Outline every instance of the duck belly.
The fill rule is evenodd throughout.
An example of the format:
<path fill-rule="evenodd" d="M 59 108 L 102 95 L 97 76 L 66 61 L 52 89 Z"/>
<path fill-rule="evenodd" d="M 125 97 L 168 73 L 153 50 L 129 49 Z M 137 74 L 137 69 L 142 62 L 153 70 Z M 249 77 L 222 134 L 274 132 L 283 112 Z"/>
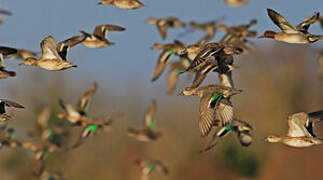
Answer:
<path fill-rule="evenodd" d="M 125 9 L 134 9 L 139 8 L 143 6 L 143 4 L 142 4 L 137 1 L 133 0 L 134 1 L 126 0 L 123 0 L 119 1 L 115 1 L 115 5 L 120 8 Z"/>
<path fill-rule="evenodd" d="M 109 46 L 110 45 L 106 42 L 95 39 L 89 39 L 87 40 L 82 42 L 83 45 L 90 48 L 101 48 Z"/>
<path fill-rule="evenodd" d="M 315 143 L 311 142 L 313 141 L 301 139 L 299 138 L 295 138 L 297 139 L 292 139 L 284 140 L 283 143 L 288 146 L 295 147 L 309 147 L 315 145 Z"/>
<path fill-rule="evenodd" d="M 298 44 L 305 44 L 309 43 L 305 36 L 304 36 L 300 34 L 287 34 L 289 35 L 284 34 L 280 35 L 281 34 L 277 34 L 275 38 L 276 40 L 289 43 Z"/>

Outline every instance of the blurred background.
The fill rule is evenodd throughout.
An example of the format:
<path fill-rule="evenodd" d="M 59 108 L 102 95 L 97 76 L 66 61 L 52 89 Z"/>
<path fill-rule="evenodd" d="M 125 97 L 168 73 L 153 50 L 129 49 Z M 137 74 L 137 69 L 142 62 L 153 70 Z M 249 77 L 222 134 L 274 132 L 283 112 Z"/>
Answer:
<path fill-rule="evenodd" d="M 233 79 L 237 88 L 245 90 L 242 94 L 233 98 L 237 117 L 250 123 L 254 128 L 252 146 L 242 147 L 233 133 L 224 139 L 211 151 L 201 155 L 197 152 L 209 141 L 200 137 L 198 126 L 198 98 L 176 96 L 176 92 L 189 85 L 192 81 L 182 76 L 174 94 L 166 95 L 166 73 L 155 83 L 150 82 L 155 65 L 160 52 L 149 49 L 156 42 L 164 43 L 171 42 L 176 39 L 192 44 L 205 35 L 197 32 L 190 33 L 180 28 L 169 30 L 167 40 L 162 42 L 155 26 L 145 23 L 146 18 L 155 17 L 175 16 L 186 22 L 193 20 L 203 22 L 225 16 L 223 24 L 232 25 L 247 23 L 255 17 L 259 23 L 252 28 L 260 34 L 266 29 L 279 30 L 267 17 L 266 8 L 271 8 L 278 11 L 294 24 L 298 23 L 305 17 L 317 12 L 322 12 L 323 4 L 321 0 L 302 1 L 250 0 L 248 5 L 238 8 L 234 8 L 215 0 L 188 1 L 184 0 L 141 0 L 146 6 L 140 9 L 127 11 L 111 6 L 98 6 L 96 1 L 85 0 L 81 1 L 71 0 L 34 0 L 24 1 L 0 1 L 0 7 L 13 12 L 12 16 L 0 16 L 6 22 L 0 27 L 1 45 L 32 50 L 40 53 L 39 42 L 50 34 L 60 41 L 78 34 L 81 29 L 92 33 L 95 26 L 101 24 L 114 24 L 128 28 L 123 32 L 111 32 L 108 38 L 117 45 L 101 49 L 90 49 L 80 45 L 72 49 L 69 54 L 69 59 L 79 67 L 59 72 L 48 72 L 35 67 L 19 67 L 17 61 L 5 60 L 7 69 L 16 71 L 18 76 L 0 81 L 0 97 L 13 100 L 25 105 L 25 110 L 8 110 L 14 117 L 8 125 L 16 129 L 14 138 L 24 140 L 28 130 L 35 126 L 37 115 L 43 107 L 49 106 L 53 110 L 51 119 L 55 120 L 56 113 L 62 111 L 58 106 L 58 99 L 63 98 L 66 102 L 76 104 L 78 99 L 88 88 L 93 81 L 100 85 L 90 108 L 90 116 L 97 116 L 114 112 L 124 112 L 126 116 L 116 121 L 111 132 L 92 137 L 81 147 L 71 152 L 51 154 L 46 160 L 47 167 L 51 170 L 61 171 L 68 179 L 75 180 L 97 179 L 130 180 L 140 179 L 140 171 L 133 161 L 138 158 L 159 158 L 170 170 L 168 177 L 160 173 L 153 173 L 152 179 L 189 180 L 202 179 L 206 180 L 227 179 L 323 179 L 320 169 L 323 165 L 322 146 L 300 149 L 291 148 L 276 144 L 268 144 L 263 141 L 264 137 L 270 134 L 284 134 L 287 129 L 287 116 L 292 113 L 303 111 L 308 112 L 323 109 L 323 80 L 320 76 L 317 62 L 319 50 L 323 48 L 323 42 L 307 45 L 295 45 L 277 42 L 267 39 L 252 39 L 257 46 L 254 53 L 239 56 L 235 58 L 238 69 L 233 72 Z M 32 179 L 32 157 L 30 152 L 18 149 L 1 149 L 0 158 L 0 180 Z M 140 128 L 147 107 L 155 97 L 158 105 L 156 129 L 164 134 L 160 140 L 150 143 L 142 143 L 126 136 L 125 132 L 128 127 Z M 309 31 L 315 34 L 323 34 L 319 24 L 314 24 Z M 204 84 L 218 82 L 216 73 L 209 75 Z M 316 131 L 319 137 L 323 138 L 323 134 L 318 131 L 323 127 L 317 126 Z M 214 40 L 219 40 L 224 33 L 218 32 Z"/>

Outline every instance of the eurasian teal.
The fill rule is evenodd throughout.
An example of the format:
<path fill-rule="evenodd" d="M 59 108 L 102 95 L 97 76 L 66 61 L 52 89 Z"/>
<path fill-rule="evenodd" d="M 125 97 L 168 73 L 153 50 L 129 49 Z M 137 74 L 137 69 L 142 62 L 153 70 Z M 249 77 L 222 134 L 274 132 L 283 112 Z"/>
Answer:
<path fill-rule="evenodd" d="M 23 60 L 28 58 L 31 57 L 36 57 L 37 55 L 37 53 L 24 49 L 17 49 L 17 52 L 12 54 L 6 55 L 5 58 L 20 60 L 21 59 Z"/>
<path fill-rule="evenodd" d="M 225 3 L 229 5 L 230 6 L 234 7 L 238 7 L 246 5 L 248 2 L 247 0 L 220 0 L 220 1 Z"/>
<path fill-rule="evenodd" d="M 203 31 L 208 34 L 202 38 L 202 39 L 198 41 L 198 44 L 204 44 L 212 40 L 214 37 L 217 30 L 216 24 L 221 20 L 223 19 L 222 17 L 222 19 L 209 21 L 207 22 L 202 23 L 198 23 L 194 21 L 192 21 L 191 20 L 190 25 L 193 30 L 199 30 Z"/>
<path fill-rule="evenodd" d="M 236 133 L 240 143 L 243 146 L 249 146 L 252 142 L 252 137 L 250 133 L 253 129 L 251 125 L 248 123 L 244 121 L 236 119 L 233 119 L 232 124 L 227 126 L 222 127 L 216 132 L 214 134 L 211 140 L 208 144 L 206 148 L 199 152 L 205 152 L 211 149 L 216 145 L 220 138 L 222 138 L 231 133 L 232 131 Z"/>
<path fill-rule="evenodd" d="M 169 94 L 173 92 L 176 86 L 179 75 L 181 71 L 185 70 L 189 66 L 189 62 L 184 58 L 179 58 L 181 59 L 177 62 L 167 64 L 170 66 L 170 70 L 168 74 L 167 85 L 167 93 Z"/>
<path fill-rule="evenodd" d="M 157 105 L 156 100 L 153 100 L 151 104 L 145 114 L 144 122 L 143 127 L 141 130 L 137 130 L 132 128 L 128 128 L 127 132 L 128 136 L 132 136 L 136 138 L 137 140 L 145 142 L 151 141 L 159 139 L 162 135 L 160 132 L 157 132 L 153 130 L 155 123 L 154 116 L 156 111 Z"/>
<path fill-rule="evenodd" d="M 159 57 L 156 65 L 155 70 L 153 74 L 153 77 L 151 81 L 156 81 L 160 76 L 163 72 L 167 64 L 174 55 L 176 55 L 180 56 L 186 53 L 186 50 L 185 45 L 180 42 L 175 40 L 174 43 L 170 44 L 160 44 L 158 43 L 153 45 L 152 49 L 161 49 L 163 50 Z"/>
<path fill-rule="evenodd" d="M 37 66 L 43 69 L 51 71 L 55 71 L 64 70 L 73 67 L 77 67 L 77 66 L 71 63 L 66 60 L 62 59 L 57 50 L 57 45 L 56 41 L 52 36 L 48 36 L 40 44 L 42 52 L 42 56 L 38 59 L 34 57 L 30 57 L 24 60 L 24 61 L 21 65 Z"/>
<path fill-rule="evenodd" d="M 4 147 L 15 148 L 19 147 L 20 145 L 21 147 L 21 142 L 16 140 L 12 139 L 12 134 L 14 133 L 14 129 L 12 128 L 7 128 L 7 125 L 5 125 L 0 127 L 0 149 Z"/>
<path fill-rule="evenodd" d="M 160 35 L 161 36 L 163 40 L 165 40 L 167 36 L 167 32 L 169 28 L 184 27 L 185 27 L 185 23 L 179 20 L 178 18 L 170 16 L 171 17 L 159 18 L 149 18 L 146 22 L 150 24 L 156 24 L 158 30 Z"/>
<path fill-rule="evenodd" d="M 53 144 L 46 141 L 41 141 L 33 142 L 29 141 L 25 141 L 23 142 L 22 143 L 22 147 L 25 149 L 31 150 L 34 154 L 35 161 L 36 160 L 43 160 L 47 157 L 48 153 L 57 152 L 61 152 L 64 150 Z"/>
<path fill-rule="evenodd" d="M 321 121 L 323 116 L 323 111 L 319 111 L 306 114 L 308 113 L 302 112 L 293 114 L 288 117 L 288 131 L 285 137 L 280 137 L 276 135 L 273 135 L 266 137 L 265 141 L 272 143 L 276 143 L 280 142 L 284 144 L 285 145 L 293 147 L 307 147 L 315 145 L 318 145 L 323 143 L 323 139 L 317 138 L 315 134 L 314 133 L 313 127 L 314 125 L 317 121 Z"/>
<path fill-rule="evenodd" d="M 10 71 L 6 70 L 3 62 L 3 57 L 8 55 L 16 53 L 17 51 L 16 49 L 8 47 L 2 47 L 4 46 L 0 47 L 0 79 L 5 79 L 7 78 L 16 76 L 16 73 L 14 71 Z"/>
<path fill-rule="evenodd" d="M 167 168 L 161 161 L 153 159 L 147 160 L 137 159 L 136 161 L 135 159 L 135 164 L 140 167 L 141 171 L 141 180 L 149 180 L 150 176 L 153 171 L 157 169 L 158 170 L 161 172 L 166 175 L 170 173 L 169 172 Z"/>
<path fill-rule="evenodd" d="M 113 5 L 122 9 L 135 9 L 140 8 L 144 6 L 145 5 L 138 0 L 100 0 L 102 1 L 98 3 L 99 5 L 108 4 Z"/>
<path fill-rule="evenodd" d="M 200 97 L 200 106 L 199 110 L 200 112 L 200 116 L 199 125 L 202 138 L 208 135 L 213 126 L 218 126 L 218 125 L 222 126 L 230 125 L 232 121 L 233 117 L 233 106 L 230 100 L 231 96 L 238 94 L 243 91 L 220 85 L 209 85 L 196 88 L 185 88 L 179 95 L 191 96 L 192 95 Z"/>
<path fill-rule="evenodd" d="M 108 32 L 111 31 L 122 31 L 126 30 L 125 28 L 120 26 L 107 24 L 102 24 L 104 25 L 100 25 L 96 26 L 92 34 L 90 34 L 84 31 L 81 31 L 86 38 L 82 43 L 85 46 L 91 48 L 102 48 L 114 45 L 116 43 L 108 41 Z"/>
<path fill-rule="evenodd" d="M 212 56 L 216 59 L 220 59 L 220 60 L 228 58 L 228 57 L 233 59 L 232 56 L 232 55 L 236 54 L 240 54 L 242 51 L 242 49 L 238 47 L 234 47 L 227 44 L 211 42 L 204 45 L 202 49 L 197 55 L 194 60 L 186 70 L 187 71 L 193 70 L 199 68 L 205 64 Z"/>
<path fill-rule="evenodd" d="M 319 18 L 319 13 L 317 13 L 311 17 L 307 18 L 302 22 L 296 26 L 294 26 L 287 21 L 284 17 L 275 11 L 271 9 L 267 9 L 267 11 L 268 15 L 275 25 L 276 25 L 280 28 L 282 32 L 275 32 L 270 30 L 266 31 L 265 31 L 263 36 L 260 36 L 260 38 L 271 38 L 276 40 L 279 41 L 290 43 L 302 44 L 313 43 L 321 39 L 323 39 L 323 35 L 314 35 L 309 33 L 308 30 L 311 24 L 315 23 Z"/>
<path fill-rule="evenodd" d="M 7 121 L 11 119 L 11 117 L 8 113 L 7 115 L 5 108 L 8 107 L 20 108 L 24 108 L 25 107 L 20 104 L 16 102 L 9 100 L 4 99 L 0 99 L 0 122 Z"/>
<path fill-rule="evenodd" d="M 97 89 L 97 84 L 95 83 L 93 83 L 90 87 L 88 91 L 84 93 L 84 94 L 79 101 L 77 106 L 75 109 L 72 105 L 66 104 L 65 104 L 63 100 L 61 100 L 59 101 L 60 105 L 64 110 L 66 112 L 60 113 L 56 116 L 61 119 L 63 118 L 67 119 L 70 123 L 75 124 L 82 125 L 82 124 L 87 122 L 88 120 L 88 118 L 86 114 L 92 98 Z"/>

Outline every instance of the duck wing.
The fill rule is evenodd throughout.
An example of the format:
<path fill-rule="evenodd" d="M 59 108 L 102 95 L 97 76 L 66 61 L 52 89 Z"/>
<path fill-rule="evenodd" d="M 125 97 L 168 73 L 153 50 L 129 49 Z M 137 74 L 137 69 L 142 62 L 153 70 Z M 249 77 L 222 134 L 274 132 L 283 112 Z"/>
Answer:
<path fill-rule="evenodd" d="M 287 21 L 284 17 L 275 11 L 271 9 L 267 9 L 267 11 L 268 15 L 275 25 L 277 25 L 283 32 L 290 33 L 298 33 L 298 31 L 295 26 L 294 26 Z"/>

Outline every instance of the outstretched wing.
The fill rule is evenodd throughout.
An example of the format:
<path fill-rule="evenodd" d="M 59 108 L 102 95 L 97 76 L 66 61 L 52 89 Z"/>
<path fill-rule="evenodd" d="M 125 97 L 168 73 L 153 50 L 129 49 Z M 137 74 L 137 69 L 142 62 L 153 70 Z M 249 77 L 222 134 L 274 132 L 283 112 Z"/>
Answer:
<path fill-rule="evenodd" d="M 63 60 L 66 60 L 66 57 L 68 52 L 70 48 L 78 44 L 83 42 L 87 37 L 86 35 L 80 35 L 78 36 L 74 36 L 70 38 L 63 41 L 59 42 L 57 46 L 57 50 L 59 54 Z"/>
<path fill-rule="evenodd" d="M 313 16 L 305 18 L 305 20 L 298 25 L 297 26 L 296 28 L 301 31 L 305 33 L 307 33 L 309 28 L 311 24 L 313 24 L 319 20 L 320 14 L 321 13 L 315 13 Z"/>
<path fill-rule="evenodd" d="M 297 113 L 290 116 L 289 115 L 288 122 L 288 129 L 287 136 L 292 137 L 304 137 L 304 136 L 308 137 L 312 137 L 312 135 L 308 132 L 306 128 L 305 129 L 307 118 L 308 120 L 308 116 L 306 113 L 302 112 L 303 113 Z"/>
<path fill-rule="evenodd" d="M 90 87 L 88 91 L 84 93 L 84 94 L 80 100 L 79 101 L 77 107 L 79 109 L 77 109 L 81 114 L 83 113 L 84 115 L 87 111 L 89 107 L 90 102 L 92 98 L 98 87 L 97 83 L 93 83 Z"/>
<path fill-rule="evenodd" d="M 154 121 L 154 117 L 156 112 L 157 104 L 155 98 L 151 103 L 145 114 L 145 116 L 144 127 L 149 129 L 153 128 L 155 122 Z"/>
<path fill-rule="evenodd" d="M 106 39 L 107 37 L 107 32 L 110 31 L 122 31 L 126 30 L 126 29 L 120 26 L 115 25 L 103 24 L 105 25 L 100 25 L 96 26 L 93 32 L 93 35 L 100 37 L 103 39 Z"/>
<path fill-rule="evenodd" d="M 51 36 L 46 37 L 40 44 L 42 52 L 42 57 L 40 58 L 49 59 L 60 59 L 60 57 L 57 51 L 57 45 L 56 40 Z"/>
<path fill-rule="evenodd" d="M 298 33 L 297 29 L 291 24 L 281 15 L 275 11 L 271 9 L 267 9 L 268 16 L 270 17 L 270 18 L 274 23 L 276 25 L 284 32 L 289 33 Z"/>

